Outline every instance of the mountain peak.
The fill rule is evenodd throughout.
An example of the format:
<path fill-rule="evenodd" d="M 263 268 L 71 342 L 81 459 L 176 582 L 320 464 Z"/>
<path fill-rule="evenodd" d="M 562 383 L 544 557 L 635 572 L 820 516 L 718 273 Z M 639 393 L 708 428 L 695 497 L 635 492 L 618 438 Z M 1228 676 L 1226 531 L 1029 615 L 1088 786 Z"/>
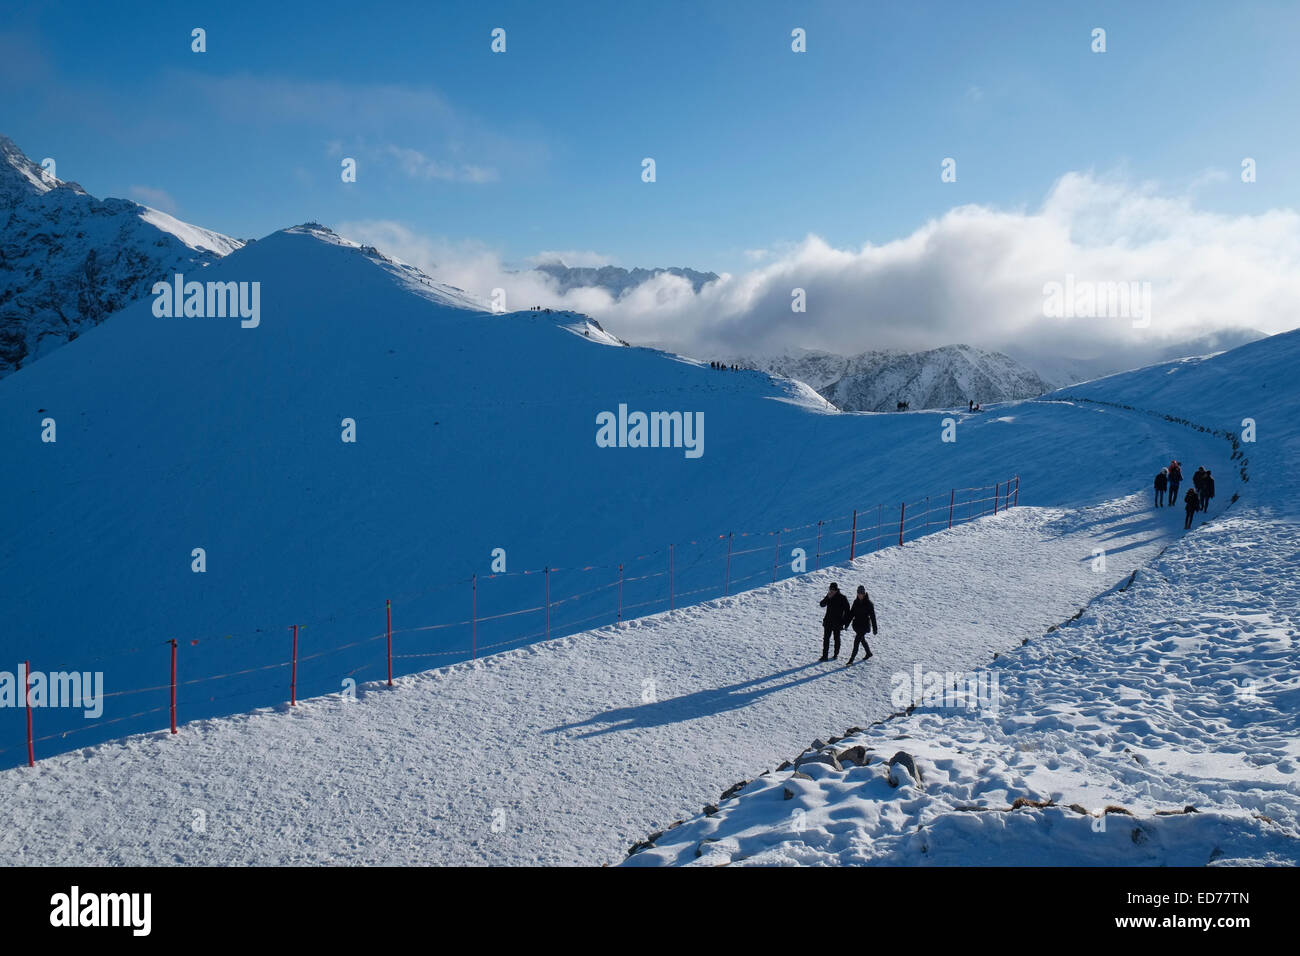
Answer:
<path fill-rule="evenodd" d="M 30 197 L 39 196 L 57 188 L 65 188 L 84 196 L 84 190 L 77 183 L 62 181 L 52 176 L 40 165 L 32 161 L 15 142 L 0 133 L 0 207 L 9 208 Z"/>

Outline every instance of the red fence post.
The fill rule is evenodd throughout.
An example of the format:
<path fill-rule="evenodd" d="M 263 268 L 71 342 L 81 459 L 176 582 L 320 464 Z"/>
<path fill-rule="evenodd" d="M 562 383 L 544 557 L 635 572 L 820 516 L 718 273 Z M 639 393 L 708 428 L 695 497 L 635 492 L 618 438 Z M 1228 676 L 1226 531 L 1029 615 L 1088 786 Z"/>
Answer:
<path fill-rule="evenodd" d="M 623 598 L 623 579 L 624 575 L 623 564 L 620 563 L 619 568 L 618 591 L 618 607 L 616 619 L 616 623 L 621 622 Z"/>
<path fill-rule="evenodd" d="M 773 566 L 772 582 L 775 583 L 777 578 L 780 550 L 780 541 L 781 531 L 778 530 L 777 534 Z"/>
<path fill-rule="evenodd" d="M 948 523 L 948 529 L 951 529 L 953 518 L 953 511 L 955 500 L 955 488 L 950 493 L 950 505 Z"/>
<path fill-rule="evenodd" d="M 471 635 L 472 643 L 471 654 L 472 660 L 476 658 L 477 616 L 477 576 L 475 573 L 472 577 L 472 596 Z"/>
<path fill-rule="evenodd" d="M 29 767 L 34 767 L 34 749 L 32 715 L 32 710 L 30 700 L 30 661 L 25 661 L 24 666 L 24 679 L 26 716 L 27 743 L 29 763 Z"/>
<path fill-rule="evenodd" d="M 674 545 L 670 543 L 669 552 L 669 572 L 670 610 L 675 608 L 674 593 Z"/>
<path fill-rule="evenodd" d="M 998 514 L 998 508 L 1000 493 L 1000 481 L 995 485 L 994 508 L 994 515 Z"/>
<path fill-rule="evenodd" d="M 171 647 L 170 655 L 171 661 L 170 704 L 170 732 L 174 734 L 178 733 L 177 724 L 177 709 L 176 705 L 177 691 L 177 649 L 178 643 L 176 639 L 169 640 Z"/>
<path fill-rule="evenodd" d="M 292 650 L 291 681 L 291 706 L 296 706 L 296 680 L 298 652 L 298 625 L 294 624 L 289 628 L 293 631 Z"/>
<path fill-rule="evenodd" d="M 856 532 L 857 510 L 854 509 L 853 514 L 851 534 L 850 559 L 851 563 L 855 558 Z"/>
<path fill-rule="evenodd" d="M 545 584 L 546 625 L 545 634 L 547 641 L 550 637 L 550 602 L 549 595 L 550 591 L 549 584 L 549 579 L 550 569 L 548 565 L 544 570 Z"/>
<path fill-rule="evenodd" d="M 902 502 L 900 508 L 899 540 L 899 546 L 903 546 L 905 511 L 905 502 Z"/>
<path fill-rule="evenodd" d="M 393 685 L 392 673 L 391 610 L 391 601 L 386 599 L 387 635 L 387 683 L 389 687 Z"/>
<path fill-rule="evenodd" d="M 820 568 L 820 548 L 822 533 L 822 526 L 823 522 L 819 519 L 818 524 L 818 529 L 816 550 L 815 563 L 815 569 Z"/>
<path fill-rule="evenodd" d="M 729 595 L 730 570 L 732 547 L 733 533 L 728 533 L 728 545 L 725 576 L 724 587 L 724 597 Z"/>

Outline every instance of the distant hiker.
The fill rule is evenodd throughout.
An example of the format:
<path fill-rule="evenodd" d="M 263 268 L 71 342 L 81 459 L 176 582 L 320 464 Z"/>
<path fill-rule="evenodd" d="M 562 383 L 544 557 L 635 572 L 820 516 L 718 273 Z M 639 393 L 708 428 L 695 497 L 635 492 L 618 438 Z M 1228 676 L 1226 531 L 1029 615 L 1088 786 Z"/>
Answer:
<path fill-rule="evenodd" d="M 1168 502 L 1171 507 L 1177 502 L 1179 488 L 1182 478 L 1181 466 L 1177 460 L 1171 460 L 1168 470 Z"/>
<path fill-rule="evenodd" d="M 1215 493 L 1215 484 L 1211 472 L 1207 469 L 1203 476 L 1200 497 L 1202 511 L 1208 511 L 1209 504 Z"/>
<path fill-rule="evenodd" d="M 848 601 L 839 591 L 836 583 L 830 583 L 826 596 L 820 602 L 819 606 L 827 608 L 823 620 L 824 630 L 822 662 L 829 659 L 830 640 L 833 634 L 835 650 L 834 657 L 838 659 L 841 643 L 841 632 L 850 613 L 850 606 Z"/>
<path fill-rule="evenodd" d="M 979 403 L 975 403 L 973 411 L 978 412 L 982 411 L 982 407 Z"/>
<path fill-rule="evenodd" d="M 1164 497 L 1168 484 L 1168 469 L 1164 467 L 1155 477 L 1154 483 L 1155 495 L 1155 506 L 1159 507 L 1164 505 Z"/>
<path fill-rule="evenodd" d="M 972 400 L 968 400 L 968 412 L 972 412 L 974 408 L 973 398 Z"/>
<path fill-rule="evenodd" d="M 860 585 L 857 589 L 857 594 L 849 612 L 849 621 L 855 634 L 855 641 L 846 667 L 853 663 L 860 645 L 864 652 L 864 661 L 873 656 L 865 637 L 867 632 L 878 634 L 875 610 L 864 587 Z"/>
<path fill-rule="evenodd" d="M 1200 466 L 1194 474 L 1192 480 L 1192 484 L 1199 496 L 1201 492 L 1205 471 L 1204 467 Z"/>
<path fill-rule="evenodd" d="M 1200 506 L 1200 497 L 1194 488 L 1189 488 L 1186 493 L 1184 498 L 1186 518 L 1185 519 L 1185 530 L 1191 528 L 1194 515 Z"/>

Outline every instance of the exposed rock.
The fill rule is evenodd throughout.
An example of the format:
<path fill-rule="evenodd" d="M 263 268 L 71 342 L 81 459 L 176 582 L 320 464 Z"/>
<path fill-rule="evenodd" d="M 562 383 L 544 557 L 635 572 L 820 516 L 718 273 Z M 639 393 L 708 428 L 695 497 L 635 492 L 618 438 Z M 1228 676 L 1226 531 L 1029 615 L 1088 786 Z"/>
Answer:
<path fill-rule="evenodd" d="M 889 781 L 891 785 L 896 787 L 902 783 L 902 774 L 906 773 L 917 787 L 923 787 L 923 781 L 921 773 L 913 757 L 904 751 L 899 751 L 889 760 Z"/>

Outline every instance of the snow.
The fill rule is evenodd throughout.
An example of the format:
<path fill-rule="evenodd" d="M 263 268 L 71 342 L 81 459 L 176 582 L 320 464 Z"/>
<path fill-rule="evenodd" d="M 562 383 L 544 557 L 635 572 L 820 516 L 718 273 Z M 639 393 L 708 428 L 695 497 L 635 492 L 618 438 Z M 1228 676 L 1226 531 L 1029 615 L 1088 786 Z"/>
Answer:
<path fill-rule="evenodd" d="M 1300 355 L 1300 333 L 1288 333 L 1215 356 L 1181 360 L 1064 389 L 1054 397 L 1096 402 L 1099 413 L 1174 419 L 1179 428 L 1230 431 L 1241 443 L 1233 463 L 1248 478 L 1230 512 L 1172 543 L 1136 573 L 1131 586 L 1101 595 L 1080 617 L 996 661 L 1002 703 L 996 716 L 926 705 L 835 742 L 832 753 L 863 746 L 871 753 L 866 765 L 837 771 L 804 764 L 815 782 L 792 787 L 789 770 L 766 774 L 710 816 L 695 816 L 628 860 L 628 864 L 1187 865 L 1300 862 L 1300 735 L 1296 724 L 1300 706 L 1300 577 L 1296 573 L 1300 439 L 1292 374 Z M 916 757 L 926 779 L 923 792 L 891 787 L 885 761 L 900 749 Z M 1244 440 L 1249 418 L 1262 430 L 1253 442 Z M 1051 805 L 1016 806 L 1017 799 Z"/>
<path fill-rule="evenodd" d="M 896 350 L 869 351 L 849 357 L 809 349 L 771 357 L 743 357 L 731 360 L 747 368 L 757 368 L 805 382 L 840 408 L 852 411 L 895 412 L 898 401 L 907 401 L 913 409 L 964 408 L 971 399 L 982 404 L 1035 397 L 1049 390 L 1050 386 L 1034 372 L 1005 355 L 962 345 L 952 345 L 915 353 Z"/>
<path fill-rule="evenodd" d="M 3 225 L 4 247 L 0 267 L 0 377 L 31 364 L 88 331 L 130 303 L 147 296 L 154 282 L 180 272 L 192 275 L 243 245 L 242 241 L 184 223 L 165 213 L 122 199 L 98 199 L 85 193 L 78 185 L 51 178 L 12 142 L 0 135 L 0 221 Z"/>
<path fill-rule="evenodd" d="M 1182 530 L 1172 514 L 1155 527 L 1132 527 L 1146 500 L 1135 496 L 1085 510 L 1021 508 L 858 559 L 854 568 L 831 568 L 733 597 L 398 679 L 396 688 L 365 684 L 356 702 L 334 695 L 240 716 L 188 723 L 178 735 L 147 734 L 43 759 L 35 767 L 0 772 L 0 823 L 11 836 L 11 860 L 23 863 L 154 863 L 595 864 L 621 861 L 631 843 L 716 799 L 719 787 L 777 762 L 816 735 L 889 714 L 889 673 L 918 663 L 945 670 L 967 670 L 1034 638 L 1156 553 Z M 870 665 L 820 663 L 819 599 L 829 581 L 868 583 L 883 626 Z M 1088 557 L 1099 542 L 1120 552 L 1103 575 L 1092 570 Z M 204 811 L 206 832 L 193 831 L 194 811 Z"/>
<path fill-rule="evenodd" d="M 181 640 L 181 666 L 193 681 L 260 667 L 264 670 L 194 686 L 184 704 L 186 720 L 230 714 L 283 701 L 290 624 L 305 625 L 304 654 L 366 640 L 384 628 L 384 601 L 392 599 L 398 648 L 400 673 L 470 657 L 468 624 L 428 632 L 408 629 L 468 620 L 471 574 L 490 575 L 493 550 L 506 550 L 508 576 L 480 582 L 480 617 L 540 606 L 542 580 L 519 572 L 552 567 L 553 597 L 590 594 L 554 610 L 551 637 L 610 620 L 618 565 L 628 565 L 624 604 L 639 614 L 667 609 L 667 546 L 675 544 L 677 594 L 713 598 L 723 590 L 728 534 L 737 542 L 731 580 L 742 589 L 771 579 L 773 530 L 814 525 L 782 538 L 781 576 L 789 576 L 792 546 L 802 546 L 815 567 L 816 520 L 827 520 L 822 550 L 843 561 L 852 509 L 888 524 L 904 499 L 915 516 L 929 495 L 936 526 L 949 491 L 1023 474 L 1020 504 L 1060 505 L 1133 493 L 1135 461 L 1152 470 L 1176 452 L 1227 466 L 1225 443 L 1209 434 L 1171 444 L 1168 423 L 1133 417 L 1116 436 L 1109 411 L 1059 404 L 1016 404 L 1013 423 L 957 411 L 957 443 L 942 442 L 943 414 L 838 415 L 802 386 L 754 371 L 723 372 L 652 349 L 617 346 L 571 331 L 587 321 L 571 313 L 486 313 L 452 289 L 310 223 L 252 242 L 204 270 L 207 280 L 261 282 L 261 325 L 253 330 L 225 318 L 160 319 L 144 300 L 0 384 L 0 439 L 8 454 L 0 495 L 12 510 L 0 529 L 0 572 L 12 588 L 0 660 L 32 660 L 35 670 L 101 670 L 110 693 L 156 686 L 168 666 L 166 641 Z M 598 448 L 595 416 L 625 403 L 630 409 L 701 412 L 706 420 L 704 457 L 692 461 L 676 450 Z M 38 715 L 42 753 L 158 727 L 162 694 L 112 696 L 102 727 L 54 710 Z M 384 670 L 378 646 L 368 642 L 311 663 L 299 676 L 300 697 L 336 692 L 343 676 L 372 680 Z M 479 625 L 479 648 L 544 637 L 544 615 L 532 612 Z M 19 713 L 0 709 L 0 764 L 21 762 L 24 732 Z M 1090 463 L 1085 481 L 1061 481 L 1074 460 Z M 343 418 L 357 421 L 357 443 L 340 441 Z M 45 418 L 57 421 L 58 443 L 40 441 Z M 190 570 L 194 548 L 206 549 L 206 572 Z"/>
<path fill-rule="evenodd" d="M 944 414 L 836 414 L 801 387 L 754 371 L 730 372 L 590 334 L 600 327 L 575 313 L 489 313 L 467 296 L 312 223 L 248 244 L 204 270 L 204 279 L 261 282 L 262 323 L 254 330 L 228 319 L 157 319 L 142 301 L 0 384 L 1 499 L 0 575 L 11 590 L 0 654 L 40 669 L 102 667 L 110 693 L 165 684 L 167 640 L 181 639 L 181 734 L 159 733 L 166 692 L 109 698 L 103 726 L 40 710 L 38 766 L 0 771 L 0 820 L 23 863 L 615 862 L 653 831 L 687 819 L 630 862 L 690 862 L 707 836 L 708 861 L 1041 860 L 1076 811 L 1007 807 L 1017 796 L 1131 809 L 1144 835 L 1111 823 L 1104 841 L 1061 840 L 1064 854 L 1120 862 L 1119 848 L 1142 846 L 1142 861 L 1295 859 L 1294 679 L 1297 432 L 1293 378 L 1300 334 L 1278 335 L 1224 354 L 1088 383 L 1040 400 L 956 413 L 958 442 L 942 442 Z M 741 541 L 732 580 L 749 588 L 771 573 L 764 532 L 826 518 L 842 534 L 850 509 L 922 500 L 1017 472 L 1022 507 L 753 591 L 592 631 L 584 616 L 613 617 L 611 568 L 643 555 L 645 574 L 663 575 L 663 547 L 676 542 L 680 590 L 718 593 L 728 532 Z M 925 788 L 890 787 L 878 768 L 807 767 L 806 809 L 835 816 L 791 838 L 788 806 L 768 807 L 771 772 L 709 817 L 694 816 L 729 785 L 796 756 L 807 743 L 894 714 L 892 674 L 997 669 L 1007 702 L 997 716 L 917 710 L 859 736 L 885 758 L 907 748 L 925 771 Z M 597 448 L 594 416 L 619 406 L 705 413 L 707 450 L 697 462 L 669 450 Z M 883 625 L 867 665 L 818 664 L 818 599 L 829 580 L 870 589 Z M 552 641 L 539 641 L 539 615 L 505 618 L 478 640 L 527 646 L 470 662 L 468 629 L 412 630 L 466 617 L 469 574 L 481 574 L 480 614 L 535 605 L 545 565 L 559 593 L 600 592 L 557 611 Z M 1150 478 L 1170 457 L 1215 470 L 1219 496 L 1186 537 L 1180 508 L 1150 509 Z M 304 654 L 331 650 L 299 674 L 299 708 L 284 708 L 289 623 L 304 623 Z M 394 690 L 380 685 L 384 599 L 393 599 L 400 675 Z M 22 760 L 22 711 L 0 710 L 0 761 Z M 627 598 L 653 612 L 667 606 L 659 576 Z M 1258 420 L 1260 442 L 1232 448 L 1245 416 Z M 510 575 L 486 581 L 495 547 L 509 551 Z M 1255 700 L 1226 699 L 1227 682 L 1255 681 Z M 39 441 L 44 417 L 58 419 L 58 443 Z M 342 418 L 356 418 L 358 443 L 340 442 Z M 357 702 L 339 695 L 344 677 L 362 681 Z M 191 684 L 231 671 L 254 671 L 226 684 Z M 195 546 L 207 549 L 207 573 L 189 570 Z M 1188 802 L 1202 814 L 1156 817 Z"/>

